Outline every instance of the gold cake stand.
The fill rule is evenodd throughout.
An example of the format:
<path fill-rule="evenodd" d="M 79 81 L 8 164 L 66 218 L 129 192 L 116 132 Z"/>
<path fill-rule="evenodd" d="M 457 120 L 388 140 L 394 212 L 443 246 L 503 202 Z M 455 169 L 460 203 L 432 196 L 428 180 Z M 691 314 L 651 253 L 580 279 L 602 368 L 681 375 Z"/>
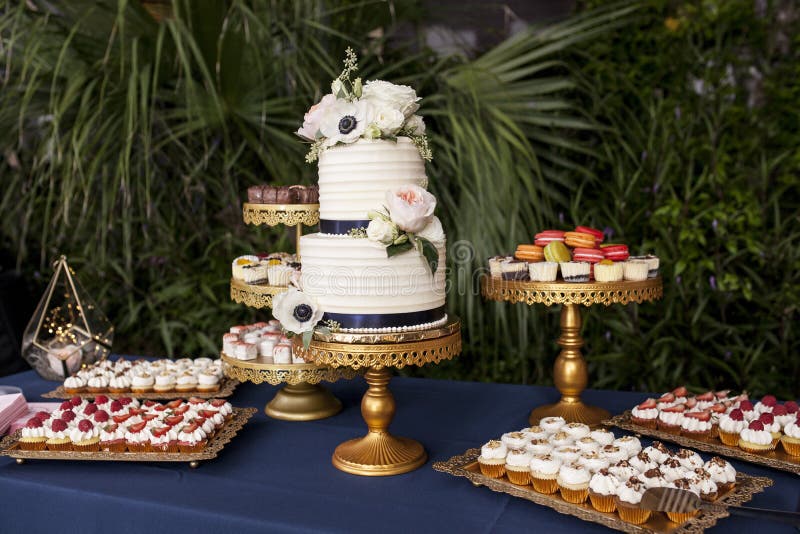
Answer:
<path fill-rule="evenodd" d="M 271 308 L 273 297 L 288 290 L 288 286 L 282 286 L 260 285 L 248 284 L 240 280 L 231 278 L 230 285 L 230 296 L 233 301 L 237 303 L 243 304 L 249 307 L 259 309 Z"/>
<path fill-rule="evenodd" d="M 410 365 L 420 366 L 453 358 L 461 352 L 460 319 L 451 319 L 442 327 L 416 332 L 385 334 L 369 334 L 337 333 L 325 335 L 323 340 L 314 337 L 307 349 L 295 337 L 295 350 L 307 361 L 338 368 L 366 369 L 365 379 L 369 387 L 362 400 L 361 411 L 368 428 L 366 436 L 344 442 L 335 449 L 332 458 L 333 465 L 340 470 L 353 474 L 367 476 L 386 476 L 407 473 L 420 467 L 426 462 L 427 455 L 422 445 L 413 439 L 393 436 L 388 430 L 396 410 L 396 404 L 388 385 L 391 378 L 390 367 L 401 368 Z"/>
<path fill-rule="evenodd" d="M 300 239 L 303 225 L 310 226 L 318 224 L 320 219 L 319 212 L 319 204 L 263 204 L 243 203 L 243 219 L 246 224 L 274 226 L 281 225 L 294 226 L 296 230 L 296 252 L 297 260 L 300 261 Z"/>
<path fill-rule="evenodd" d="M 221 353 L 225 375 L 243 382 L 248 381 L 256 384 L 267 383 L 274 386 L 285 384 L 265 407 L 264 411 L 268 416 L 278 419 L 290 421 L 306 421 L 326 418 L 337 414 L 342 408 L 341 402 L 326 389 L 318 384 L 323 381 L 334 382 L 342 378 L 353 379 L 358 373 L 354 369 L 338 369 L 308 364 L 279 364 L 267 363 L 261 358 L 245 361 L 240 360 Z"/>
<path fill-rule="evenodd" d="M 660 299 L 663 295 L 662 278 L 658 277 L 636 282 L 626 281 L 605 283 L 595 282 L 588 283 L 509 281 L 484 275 L 481 281 L 482 295 L 488 299 L 497 301 L 522 302 L 528 305 L 541 304 L 548 306 L 562 304 L 560 319 L 561 334 L 557 342 L 562 348 L 554 365 L 554 382 L 562 397 L 558 403 L 534 408 L 528 420 L 532 426 L 544 417 L 559 416 L 570 422 L 580 422 L 593 425 L 609 418 L 609 412 L 601 408 L 587 405 L 581 401 L 581 394 L 588 384 L 587 366 L 581 352 L 584 341 L 580 334 L 582 322 L 579 306 L 639 303 Z"/>

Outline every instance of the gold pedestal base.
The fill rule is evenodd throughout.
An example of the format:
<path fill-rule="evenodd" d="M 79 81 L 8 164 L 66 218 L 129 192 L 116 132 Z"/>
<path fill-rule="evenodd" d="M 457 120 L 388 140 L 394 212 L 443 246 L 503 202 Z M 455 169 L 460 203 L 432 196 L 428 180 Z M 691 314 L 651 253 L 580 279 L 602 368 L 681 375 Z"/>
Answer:
<path fill-rule="evenodd" d="M 341 444 L 336 448 L 332 458 L 333 465 L 340 470 L 353 474 L 365 476 L 384 476 L 395 475 L 410 472 L 422 466 L 427 459 L 427 454 L 420 443 L 409 438 L 397 437 L 385 432 L 370 431 L 365 437 L 347 441 Z"/>
<path fill-rule="evenodd" d="M 569 402 L 562 400 L 557 403 L 538 407 L 532 410 L 529 418 L 529 422 L 531 426 L 537 425 L 542 418 L 556 416 L 564 418 L 566 421 L 583 423 L 591 426 L 596 425 L 609 418 L 610 414 L 608 411 L 602 408 L 585 405 L 582 401 L 573 402 Z"/>
<path fill-rule="evenodd" d="M 306 421 L 322 419 L 332 416 L 340 412 L 342 408 L 341 402 L 331 393 L 326 389 L 320 386 L 302 382 L 295 385 L 288 384 L 278 391 L 274 398 L 267 404 L 264 410 L 267 416 L 277 419 L 291 421 Z"/>

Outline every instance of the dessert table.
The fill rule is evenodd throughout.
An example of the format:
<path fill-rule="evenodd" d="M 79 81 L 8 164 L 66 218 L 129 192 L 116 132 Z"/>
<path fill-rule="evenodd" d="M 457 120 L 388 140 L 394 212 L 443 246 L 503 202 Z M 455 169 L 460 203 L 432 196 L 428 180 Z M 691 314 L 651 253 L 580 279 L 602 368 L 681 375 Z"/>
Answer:
<path fill-rule="evenodd" d="M 344 410 L 335 417 L 309 422 L 291 422 L 267 418 L 260 409 L 273 392 L 252 384 L 241 384 L 230 399 L 235 406 L 259 407 L 259 412 L 217 458 L 193 470 L 185 464 L 31 461 L 19 466 L 10 458 L 0 456 L 0 531 L 9 532 L 178 532 L 319 532 L 518 532 L 536 529 L 545 532 L 601 532 L 607 529 L 504 494 L 499 494 L 433 470 L 429 465 L 463 452 L 505 432 L 527 426 L 527 407 L 557 401 L 560 395 L 554 388 L 405 378 L 394 378 L 391 389 L 400 407 L 391 427 L 396 434 L 413 435 L 426 447 L 430 460 L 420 469 L 404 475 L 377 478 L 352 476 L 336 469 L 329 460 L 336 445 L 363 431 L 360 402 L 366 385 L 359 379 L 331 384 L 330 389 L 344 403 Z M 755 507 L 796 510 L 800 501 L 800 479 L 795 475 L 734 461 L 736 469 L 774 479 L 775 484 L 748 504 Z M 583 399 L 612 413 L 621 413 L 643 396 L 639 393 L 586 390 Z M 718 532 L 797 532 L 787 525 L 730 517 L 711 530 Z M 20 386 L 31 403 L 55 386 L 30 371 L 1 378 L 0 383 Z"/>

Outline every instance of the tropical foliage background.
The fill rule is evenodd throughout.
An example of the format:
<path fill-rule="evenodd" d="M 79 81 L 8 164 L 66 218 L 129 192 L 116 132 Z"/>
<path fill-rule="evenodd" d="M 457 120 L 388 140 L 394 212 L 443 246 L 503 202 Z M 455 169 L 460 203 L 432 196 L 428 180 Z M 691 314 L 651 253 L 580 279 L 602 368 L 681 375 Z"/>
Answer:
<path fill-rule="evenodd" d="M 51 260 L 66 253 L 86 286 L 117 325 L 116 352 L 179 355 L 215 354 L 227 326 L 260 316 L 228 300 L 230 259 L 252 250 L 287 250 L 293 245 L 289 230 L 245 228 L 239 208 L 247 186 L 259 183 L 313 183 L 316 168 L 303 162 L 304 147 L 291 133 L 338 72 L 345 47 L 352 46 L 361 54 L 361 76 L 412 84 L 421 96 L 435 155 L 429 174 L 450 243 L 449 309 L 464 320 L 465 351 L 461 359 L 416 373 L 433 377 L 549 384 L 558 327 L 557 309 L 484 302 L 477 292 L 476 277 L 487 257 L 525 243 L 540 229 L 588 224 L 608 229 L 638 252 L 654 252 L 661 256 L 666 298 L 657 304 L 587 310 L 585 317 L 586 352 L 594 387 L 663 390 L 685 382 L 694 388 L 728 387 L 795 397 L 800 394 L 800 344 L 797 328 L 800 270 L 800 176 L 800 10 L 789 1 L 736 0 L 609 2 L 586 0 L 566 20 L 526 30 L 477 55 L 437 56 L 416 33 L 397 30 L 422 23 L 426 11 L 415 1 L 173 1 L 172 16 L 158 23 L 137 1 L 74 0 L 58 3 L 30 0 L 0 6 L 0 154 L 0 248 L 40 291 L 49 278 Z"/>

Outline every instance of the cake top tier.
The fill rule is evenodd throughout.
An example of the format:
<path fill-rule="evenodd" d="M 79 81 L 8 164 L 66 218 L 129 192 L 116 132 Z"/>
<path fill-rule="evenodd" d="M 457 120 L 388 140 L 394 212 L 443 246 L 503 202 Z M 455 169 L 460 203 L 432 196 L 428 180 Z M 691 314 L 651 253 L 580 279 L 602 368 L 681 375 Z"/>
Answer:
<path fill-rule="evenodd" d="M 422 117 L 416 114 L 420 99 L 413 88 L 381 80 L 372 80 L 362 84 L 361 78 L 351 79 L 351 75 L 358 70 L 357 59 L 352 49 L 348 48 L 343 71 L 331 84 L 331 92 L 326 95 L 305 114 L 302 127 L 294 133 L 311 145 L 305 161 L 314 162 L 326 151 L 332 147 L 352 145 L 360 140 L 395 140 L 404 136 L 415 146 L 421 158 L 430 161 L 432 156 L 425 133 L 425 125 Z"/>

